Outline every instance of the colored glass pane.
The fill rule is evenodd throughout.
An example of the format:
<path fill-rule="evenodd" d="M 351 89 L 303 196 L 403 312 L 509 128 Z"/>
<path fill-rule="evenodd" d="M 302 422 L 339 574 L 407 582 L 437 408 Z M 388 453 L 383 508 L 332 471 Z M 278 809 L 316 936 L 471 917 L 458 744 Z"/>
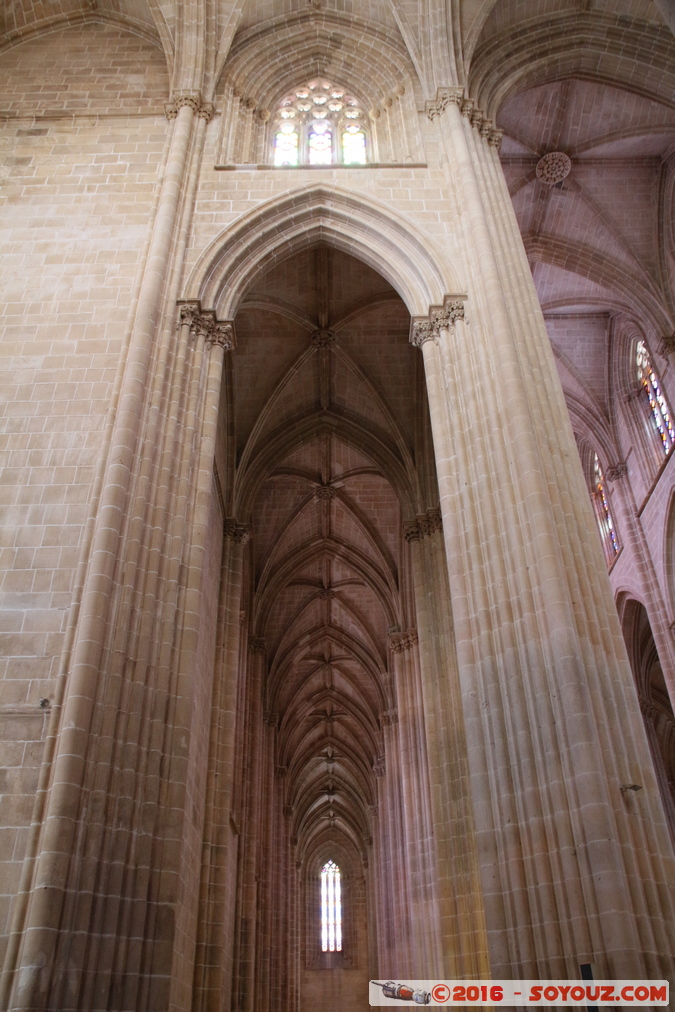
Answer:
<path fill-rule="evenodd" d="M 597 518 L 603 543 L 608 560 L 610 561 L 619 553 L 619 546 L 607 496 L 604 475 L 597 454 L 594 454 L 594 487 Z"/>
<path fill-rule="evenodd" d="M 649 407 L 649 413 L 664 453 L 668 455 L 675 442 L 675 431 L 669 406 L 662 391 L 660 379 L 654 368 L 645 342 L 641 340 L 637 343 L 636 352 L 636 360 L 638 381 Z"/>
<path fill-rule="evenodd" d="M 342 134 L 343 162 L 347 164 L 366 164 L 366 149 L 365 134 L 360 129 L 349 128 Z"/>
<path fill-rule="evenodd" d="M 316 78 L 288 93 L 280 101 L 271 126 L 274 148 L 273 160 L 275 165 L 326 165 L 336 163 L 362 165 L 367 163 L 368 123 L 358 100 L 327 80 Z"/>
<path fill-rule="evenodd" d="M 333 161 L 332 152 L 332 132 L 326 122 L 315 122 L 311 128 L 308 141 L 309 149 L 309 164 L 315 165 L 322 164 L 329 164 Z"/>
<path fill-rule="evenodd" d="M 326 952 L 341 951 L 342 947 L 341 878 L 339 867 L 330 859 L 323 867 L 321 871 L 321 941 L 322 951 Z"/>
<path fill-rule="evenodd" d="M 278 166 L 289 165 L 297 165 L 299 153 L 299 135 L 293 124 L 285 122 L 277 133 L 276 138 L 274 158 L 274 164 Z"/>

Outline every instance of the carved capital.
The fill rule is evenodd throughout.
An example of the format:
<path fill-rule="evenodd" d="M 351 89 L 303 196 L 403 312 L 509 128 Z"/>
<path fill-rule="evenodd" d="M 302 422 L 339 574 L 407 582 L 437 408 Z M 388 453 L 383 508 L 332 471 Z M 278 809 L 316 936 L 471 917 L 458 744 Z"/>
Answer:
<path fill-rule="evenodd" d="M 234 329 L 232 323 L 219 323 L 215 322 L 206 339 L 208 344 L 221 347 L 228 351 L 235 349 Z"/>
<path fill-rule="evenodd" d="M 447 298 L 443 307 L 431 307 L 429 315 L 426 319 L 422 318 L 413 319 L 411 327 L 410 343 L 417 347 L 421 347 L 429 340 L 437 341 L 441 331 L 450 329 L 458 319 L 464 319 L 464 299 Z"/>
<path fill-rule="evenodd" d="M 403 527 L 403 535 L 405 540 L 409 542 L 416 542 L 427 536 L 429 536 L 442 529 L 442 516 L 439 508 L 430 508 L 425 514 L 421 514 L 416 517 L 414 521 L 405 521 Z"/>
<path fill-rule="evenodd" d="M 235 543 L 245 545 L 250 539 L 251 535 L 249 525 L 240 524 L 233 518 L 227 518 L 224 522 L 223 530 L 224 538 L 235 541 Z"/>
<path fill-rule="evenodd" d="M 280 765 L 274 766 L 274 776 L 278 779 L 283 779 L 287 775 L 288 769 L 286 766 Z"/>
<path fill-rule="evenodd" d="M 427 320 L 421 320 L 419 321 L 413 321 L 411 330 L 410 343 L 417 347 L 421 348 L 427 341 L 435 339 L 435 334 L 431 323 Z"/>
<path fill-rule="evenodd" d="M 488 142 L 489 146 L 499 149 L 502 141 L 503 135 L 503 131 L 499 129 L 491 129 L 488 136 Z"/>
<path fill-rule="evenodd" d="M 658 354 L 665 358 L 666 358 L 671 354 L 675 353 L 675 333 L 670 335 L 666 335 L 662 337 L 657 349 Z"/>
<path fill-rule="evenodd" d="M 384 777 L 386 773 L 385 758 L 384 756 L 379 756 L 376 760 L 372 768 L 375 777 L 379 778 Z"/>
<path fill-rule="evenodd" d="M 389 637 L 389 644 L 392 652 L 398 654 L 410 649 L 418 642 L 418 635 L 416 629 L 410 629 L 404 632 L 391 634 Z"/>
<path fill-rule="evenodd" d="M 261 108 L 256 111 L 256 119 L 261 123 L 266 123 L 270 119 L 271 115 L 271 111 L 265 108 Z"/>
<path fill-rule="evenodd" d="M 464 302 L 461 300 L 451 300 L 444 305 L 443 309 L 432 309 L 431 314 L 431 323 L 435 333 L 439 332 L 443 329 L 448 329 L 454 324 L 457 319 L 464 319 Z"/>
<path fill-rule="evenodd" d="M 180 109 L 186 106 L 192 109 L 193 113 L 199 117 L 208 121 L 212 118 L 214 111 L 212 103 L 203 103 L 199 92 L 181 92 L 174 95 L 171 101 L 165 104 L 165 114 L 168 121 L 172 120 L 176 118 Z"/>
<path fill-rule="evenodd" d="M 188 327 L 191 336 L 203 338 L 208 345 L 217 345 L 227 350 L 233 350 L 236 344 L 233 323 L 229 321 L 218 321 L 214 310 L 202 310 L 200 300 L 179 301 L 179 325 Z"/>
<path fill-rule="evenodd" d="M 622 461 L 618 461 L 615 465 L 608 467 L 605 473 L 608 481 L 614 482 L 628 475 L 628 468 L 626 462 Z"/>
<path fill-rule="evenodd" d="M 425 104 L 425 110 L 428 118 L 432 121 L 441 115 L 449 105 L 455 104 L 461 107 L 463 99 L 463 93 L 461 89 L 445 88 L 437 88 L 436 99 Z"/>
<path fill-rule="evenodd" d="M 418 522 L 416 521 L 406 521 L 403 525 L 403 536 L 406 541 L 410 543 L 420 541 L 422 536 L 422 534 Z"/>
<path fill-rule="evenodd" d="M 286 819 L 292 818 L 294 809 L 289 805 L 285 805 L 283 808 L 283 814 Z"/>
<path fill-rule="evenodd" d="M 442 529 L 442 516 L 439 508 L 429 508 L 425 514 L 418 517 L 417 520 L 419 524 L 421 532 L 423 536 L 429 536 Z"/>
<path fill-rule="evenodd" d="M 251 652 L 262 655 L 266 655 L 266 649 L 265 640 L 260 637 L 250 637 L 248 641 L 248 645 Z"/>
<path fill-rule="evenodd" d="M 319 329 L 312 334 L 311 342 L 314 347 L 325 348 L 332 347 L 336 342 L 336 335 L 332 331 L 325 329 Z"/>
<path fill-rule="evenodd" d="M 398 715 L 395 709 L 390 710 L 382 712 L 381 717 L 382 725 L 386 727 L 394 725 L 398 723 Z"/>
<path fill-rule="evenodd" d="M 263 721 L 265 725 L 272 728 L 276 728 L 279 723 L 279 713 L 271 711 L 266 711 L 263 715 Z"/>

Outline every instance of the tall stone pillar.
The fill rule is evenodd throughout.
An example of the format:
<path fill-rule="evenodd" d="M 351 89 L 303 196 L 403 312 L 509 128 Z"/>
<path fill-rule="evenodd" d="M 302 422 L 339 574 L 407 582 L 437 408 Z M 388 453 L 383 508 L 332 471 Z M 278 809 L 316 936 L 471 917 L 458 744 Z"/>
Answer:
<path fill-rule="evenodd" d="M 233 798 L 236 760 L 235 750 L 237 739 L 236 727 L 238 696 L 241 691 L 240 656 L 242 578 L 244 547 L 249 539 L 248 527 L 228 518 L 224 527 L 218 626 L 213 693 L 210 708 L 209 752 L 205 806 L 206 811 L 199 904 L 199 928 L 195 961 L 193 1012 L 219 1012 L 228 1008 L 232 986 L 235 895 L 241 828 L 233 817 Z"/>
<path fill-rule="evenodd" d="M 407 889 L 405 914 L 407 923 L 408 939 L 406 966 L 400 971 L 414 977 L 430 977 L 442 975 L 442 951 L 437 901 L 437 872 L 434 851 L 424 706 L 421 687 L 417 631 L 412 628 L 403 633 L 392 634 L 389 638 L 396 686 L 397 709 L 381 715 L 385 723 L 396 723 L 398 732 L 396 743 L 398 752 L 402 817 L 402 827 L 404 835 Z"/>
<path fill-rule="evenodd" d="M 580 963 L 594 963 L 600 977 L 673 977 L 673 855 L 633 683 L 564 400 L 515 219 L 492 144 L 496 133 L 458 93 L 446 92 L 432 113 L 446 152 L 447 178 L 461 213 L 458 222 L 466 258 L 467 301 L 450 300 L 413 324 L 413 341 L 423 350 L 440 493 L 459 679 L 466 725 L 471 787 L 490 944 L 491 972 L 496 977 L 578 977 Z"/>
<path fill-rule="evenodd" d="M 432 849 L 434 904 L 430 913 L 439 919 L 434 942 L 429 954 L 435 974 L 451 979 L 469 979 L 489 976 L 487 944 L 471 796 L 469 791 L 467 747 L 455 650 L 450 599 L 439 510 L 431 510 L 405 526 L 405 537 L 409 544 L 414 578 L 415 604 L 418 624 L 421 695 L 424 712 L 425 750 L 428 762 L 429 805 L 432 828 Z"/>
<path fill-rule="evenodd" d="M 180 664 L 196 650 L 195 594 L 204 527 L 186 536 L 188 517 L 204 515 L 209 499 L 204 480 L 212 431 L 214 391 L 219 382 L 219 355 L 206 350 L 206 339 L 184 320 L 176 335 L 175 318 L 165 319 L 164 307 L 175 283 L 186 236 L 185 215 L 190 213 L 204 131 L 211 110 L 192 94 L 176 96 L 167 113 L 171 124 L 164 172 L 136 303 L 131 310 L 128 346 L 113 404 L 109 435 L 102 458 L 100 490 L 82 560 L 83 581 L 74 605 L 72 645 L 64 655 L 34 814 L 35 829 L 28 849 L 5 968 L 1 1007 L 28 1012 L 124 1007 L 147 1008 L 153 1002 L 168 1005 L 174 932 L 179 918 L 188 926 L 190 911 L 177 912 L 181 902 L 178 884 L 182 830 L 165 814 L 183 805 L 190 765 L 183 753 L 186 687 Z M 169 766 L 184 775 L 174 781 L 166 777 Z M 138 970 L 143 962 L 154 971 L 144 977 Z M 157 872 L 161 853 L 166 871 Z"/>

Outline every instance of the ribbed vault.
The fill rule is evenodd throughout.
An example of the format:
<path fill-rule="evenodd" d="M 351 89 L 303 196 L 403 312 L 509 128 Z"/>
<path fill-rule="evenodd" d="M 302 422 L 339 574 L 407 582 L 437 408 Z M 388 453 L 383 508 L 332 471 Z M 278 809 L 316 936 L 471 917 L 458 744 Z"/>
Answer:
<path fill-rule="evenodd" d="M 304 969 L 316 959 L 316 892 L 319 868 L 329 858 L 337 861 L 346 876 L 347 910 L 362 910 L 346 921 L 345 966 L 364 961 L 366 869 L 384 859 L 373 842 L 386 749 L 383 729 L 397 702 L 391 655 L 392 638 L 415 625 L 408 544 L 403 537 L 404 523 L 434 505 L 435 480 L 429 464 L 427 408 L 420 360 L 408 340 L 410 316 L 401 298 L 381 275 L 339 249 L 320 242 L 301 250 L 257 276 L 241 300 L 235 319 L 237 342 L 226 387 L 230 446 L 237 461 L 234 511 L 251 529 L 244 618 L 248 632 L 248 692 L 260 695 L 249 708 L 264 718 L 252 719 L 249 742 L 265 741 L 265 768 L 260 772 L 261 800 L 248 800 L 249 811 L 262 806 L 245 831 L 259 838 L 257 915 L 301 932 Z M 294 914 L 288 876 L 269 871 L 280 851 L 288 855 L 291 878 L 298 874 L 309 905 L 304 919 Z M 279 954 L 280 973 L 290 964 L 287 951 Z M 246 895 L 245 871 L 241 871 L 240 893 Z M 239 992 L 249 987 L 243 974 Z"/>
<path fill-rule="evenodd" d="M 253 534 L 252 634 L 265 644 L 267 660 L 265 704 L 278 726 L 276 765 L 283 778 L 284 803 L 289 814 L 291 833 L 302 853 L 324 834 L 345 836 L 363 856 L 369 836 L 369 807 L 375 803 L 374 770 L 382 750 L 379 716 L 392 705 L 387 672 L 388 631 L 405 626 L 401 596 L 401 507 L 414 512 L 416 496 L 412 451 L 414 402 L 406 380 L 416 361 L 407 341 L 409 318 L 403 303 L 384 280 L 356 260 L 320 245 L 267 272 L 246 296 L 236 317 L 238 342 L 234 373 L 238 404 L 235 426 L 241 479 L 254 493 L 250 514 Z"/>

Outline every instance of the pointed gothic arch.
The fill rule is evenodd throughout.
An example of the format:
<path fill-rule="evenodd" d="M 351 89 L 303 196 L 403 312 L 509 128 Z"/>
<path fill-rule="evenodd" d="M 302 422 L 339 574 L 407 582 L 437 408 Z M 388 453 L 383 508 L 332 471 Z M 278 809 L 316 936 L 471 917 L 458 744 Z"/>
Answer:
<path fill-rule="evenodd" d="M 215 237 L 194 265 L 185 286 L 184 299 L 198 299 L 205 308 L 213 308 L 221 319 L 233 318 L 242 299 L 253 281 L 273 265 L 322 241 L 361 260 L 384 277 L 398 292 L 411 315 L 426 316 L 431 305 L 442 305 L 445 296 L 462 294 L 463 286 L 448 260 L 430 239 L 386 205 L 325 183 L 302 192 L 286 193 L 243 215 Z"/>

